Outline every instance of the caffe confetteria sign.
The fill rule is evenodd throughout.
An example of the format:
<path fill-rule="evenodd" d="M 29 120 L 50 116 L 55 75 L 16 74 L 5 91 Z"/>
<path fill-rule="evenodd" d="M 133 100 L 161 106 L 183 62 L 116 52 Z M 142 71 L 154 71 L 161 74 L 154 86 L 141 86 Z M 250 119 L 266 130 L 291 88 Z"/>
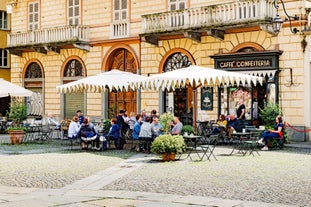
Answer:
<path fill-rule="evenodd" d="M 272 65 L 272 60 L 270 59 L 262 59 L 260 60 L 241 60 L 223 61 L 218 61 L 218 68 L 253 68 L 260 67 L 258 68 L 267 67 L 271 67 Z"/>

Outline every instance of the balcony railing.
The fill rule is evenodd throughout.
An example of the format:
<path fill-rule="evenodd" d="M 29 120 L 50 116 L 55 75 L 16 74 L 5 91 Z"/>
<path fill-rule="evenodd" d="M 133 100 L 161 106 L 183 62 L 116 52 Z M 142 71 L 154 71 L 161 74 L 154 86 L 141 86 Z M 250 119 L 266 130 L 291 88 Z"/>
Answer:
<path fill-rule="evenodd" d="M 236 25 L 243 25 L 254 22 L 269 21 L 276 15 L 276 10 L 273 4 L 274 0 L 247 0 L 243 1 L 237 1 L 221 4 L 189 9 L 172 11 L 152 14 L 142 16 L 143 20 L 143 34 L 157 33 L 200 28 L 233 27 Z"/>
<path fill-rule="evenodd" d="M 89 26 L 62 26 L 60 27 L 46 28 L 44 29 L 24 32 L 20 32 L 8 34 L 8 47 L 19 47 L 31 45 L 51 44 L 71 42 L 73 43 L 82 42 L 89 42 Z"/>
<path fill-rule="evenodd" d="M 110 38 L 116 38 L 129 37 L 130 31 L 129 32 L 130 28 L 129 25 L 131 24 L 127 21 L 120 21 L 122 22 L 117 22 L 111 23 L 110 28 L 110 33 L 111 31 Z"/>

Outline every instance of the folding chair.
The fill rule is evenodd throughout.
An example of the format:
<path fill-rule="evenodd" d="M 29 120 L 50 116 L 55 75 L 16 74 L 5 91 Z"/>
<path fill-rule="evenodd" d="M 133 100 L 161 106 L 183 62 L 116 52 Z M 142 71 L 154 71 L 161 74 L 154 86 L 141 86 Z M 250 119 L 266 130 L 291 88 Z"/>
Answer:
<path fill-rule="evenodd" d="M 215 147 L 216 147 L 219 136 L 220 135 L 212 135 L 207 139 L 206 139 L 205 143 L 199 146 L 202 150 L 203 152 L 203 156 L 202 154 L 201 160 L 203 160 L 205 156 L 210 162 L 211 160 L 210 158 L 212 155 L 217 162 L 217 159 L 213 152 L 214 152 Z"/>
<path fill-rule="evenodd" d="M 53 129 L 52 129 L 50 125 L 44 125 L 41 127 L 41 131 L 37 134 L 36 133 L 35 140 L 35 141 L 39 141 L 43 142 L 46 141 L 50 141 L 51 139 L 51 134 Z"/>

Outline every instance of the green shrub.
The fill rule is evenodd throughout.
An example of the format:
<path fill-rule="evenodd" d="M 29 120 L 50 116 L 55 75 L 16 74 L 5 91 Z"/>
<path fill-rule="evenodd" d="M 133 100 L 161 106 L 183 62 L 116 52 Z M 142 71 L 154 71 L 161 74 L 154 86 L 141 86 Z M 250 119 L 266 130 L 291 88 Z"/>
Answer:
<path fill-rule="evenodd" d="M 161 115 L 159 119 L 159 121 L 163 128 L 165 134 L 169 134 L 170 132 L 170 121 L 171 123 L 174 119 L 174 116 L 172 114 L 168 113 L 165 113 Z"/>
<path fill-rule="evenodd" d="M 151 148 L 151 152 L 158 154 L 163 154 L 168 153 L 172 154 L 173 153 L 181 153 L 185 151 L 186 147 L 183 137 L 181 135 L 177 135 L 166 134 L 162 135 L 159 135 L 152 143 Z"/>
<path fill-rule="evenodd" d="M 262 119 L 266 129 L 269 129 L 274 128 L 275 123 L 275 119 L 278 115 L 282 115 L 282 111 L 281 110 L 277 104 L 269 103 L 264 103 L 264 107 L 263 109 L 259 108 L 259 115 L 261 119 Z"/>
<path fill-rule="evenodd" d="M 182 129 L 181 135 L 182 134 L 186 133 L 190 134 L 194 133 L 194 131 L 193 126 L 189 125 L 184 125 Z"/>

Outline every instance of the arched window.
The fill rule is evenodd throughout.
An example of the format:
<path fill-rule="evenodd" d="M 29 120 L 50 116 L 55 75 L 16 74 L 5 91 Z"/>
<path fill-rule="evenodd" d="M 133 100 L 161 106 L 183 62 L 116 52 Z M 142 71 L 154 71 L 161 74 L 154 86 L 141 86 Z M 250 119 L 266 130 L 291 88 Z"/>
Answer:
<path fill-rule="evenodd" d="M 184 123 L 182 124 L 191 125 L 192 123 L 192 103 L 191 105 L 192 99 L 192 90 L 191 86 L 186 88 L 182 88 L 175 90 L 171 93 L 165 92 L 165 102 L 164 107 L 165 111 L 171 111 L 170 108 L 173 104 L 173 109 L 174 115 L 179 116 L 181 121 Z M 192 63 L 188 56 L 180 51 L 169 56 L 166 61 L 164 65 L 164 71 L 171 71 L 190 66 Z M 173 96 L 174 103 L 169 103 L 169 96 Z"/>
<path fill-rule="evenodd" d="M 85 93 L 81 92 L 83 93 L 68 93 L 64 94 L 63 99 L 64 97 L 64 108 L 63 115 L 64 113 L 64 118 L 68 118 L 70 119 L 75 115 L 77 110 L 81 110 L 85 113 L 86 108 L 85 107 Z M 63 78 L 63 84 L 71 82 L 83 77 L 86 76 L 85 67 L 83 66 L 83 62 L 77 57 L 71 57 L 71 59 L 65 64 L 62 76 Z"/>
<path fill-rule="evenodd" d="M 34 63 L 30 63 L 27 68 L 25 74 L 25 78 L 42 78 L 42 71 L 40 67 L 37 63 L 33 62 Z"/>
<path fill-rule="evenodd" d="M 26 98 L 27 108 L 27 114 L 30 115 L 36 116 L 40 116 L 44 115 L 44 96 L 43 83 L 44 79 L 42 69 L 38 62 L 31 62 L 27 67 L 25 70 L 24 81 L 25 88 L 29 89 L 29 90 L 33 91 L 33 95 L 30 97 Z"/>
<path fill-rule="evenodd" d="M 70 60 L 66 65 L 64 73 L 64 77 L 71 77 L 84 76 L 83 68 L 81 62 L 75 59 L 71 60 Z"/>
<path fill-rule="evenodd" d="M 169 57 L 166 62 L 164 66 L 164 71 L 171 71 L 182 68 L 187 67 L 193 64 L 191 62 L 190 60 L 185 54 L 181 53 L 175 53 Z"/>

